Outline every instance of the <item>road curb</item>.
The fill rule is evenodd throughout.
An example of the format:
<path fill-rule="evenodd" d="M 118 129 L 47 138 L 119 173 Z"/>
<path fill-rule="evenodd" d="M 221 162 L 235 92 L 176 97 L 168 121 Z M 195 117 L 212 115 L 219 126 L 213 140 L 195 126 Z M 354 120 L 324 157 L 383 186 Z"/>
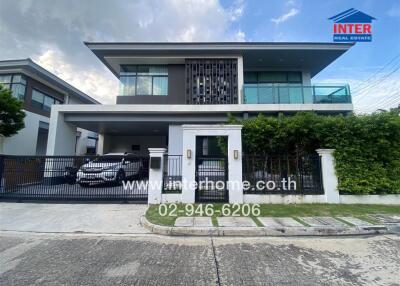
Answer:
<path fill-rule="evenodd" d="M 140 220 L 142 226 L 153 233 L 162 235 L 173 236 L 271 236 L 275 237 L 284 236 L 341 236 L 364 235 L 389 234 L 389 232 L 386 226 L 382 225 L 358 227 L 296 227 L 281 227 L 277 228 L 267 227 L 189 227 L 177 227 L 165 226 L 154 224 L 148 221 L 143 215 Z"/>

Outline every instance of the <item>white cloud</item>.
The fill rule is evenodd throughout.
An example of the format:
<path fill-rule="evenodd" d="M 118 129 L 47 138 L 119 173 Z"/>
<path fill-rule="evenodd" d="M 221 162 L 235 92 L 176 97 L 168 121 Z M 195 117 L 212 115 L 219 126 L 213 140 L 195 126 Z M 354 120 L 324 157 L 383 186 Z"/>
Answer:
<path fill-rule="evenodd" d="M 246 36 L 244 32 L 239 29 L 236 33 L 235 36 L 235 40 L 239 42 L 244 42 L 246 38 Z"/>
<path fill-rule="evenodd" d="M 285 22 L 296 15 L 300 12 L 299 10 L 295 8 L 291 8 L 290 11 L 285 14 L 282 15 L 277 18 L 275 18 L 269 19 L 273 22 L 277 25 L 278 25 Z"/>
<path fill-rule="evenodd" d="M 295 6 L 297 4 L 295 0 L 287 0 L 285 4 L 287 6 Z"/>
<path fill-rule="evenodd" d="M 241 18 L 244 12 L 245 4 L 244 0 L 235 0 L 233 4 L 229 9 L 230 19 L 232 21 L 236 21 Z"/>
<path fill-rule="evenodd" d="M 118 91 L 118 80 L 103 69 L 99 70 L 94 68 L 89 68 L 82 70 L 78 69 L 74 66 L 68 63 L 64 54 L 56 48 L 52 47 L 46 47 L 43 53 L 32 58 L 35 62 L 56 75 L 65 81 L 89 95 L 96 95 L 96 99 L 106 104 L 115 104 L 116 98 Z"/>
<path fill-rule="evenodd" d="M 106 0 L 60 0 L 56 1 L 48 0 L 35 1 L 29 0 L 24 0 L 17 2 L 13 0 L 1 0 L 0 19 L 0 39 L 8 39 L 0 42 L 0 60 L 31 57 L 52 72 L 103 103 L 115 103 L 115 96 L 118 92 L 117 79 L 91 52 L 82 41 L 239 41 L 245 40 L 245 34 L 232 25 L 243 15 L 245 4 L 244 0 L 237 0 L 229 7 L 224 8 L 218 0 L 138 0 L 134 1 L 116 0 L 112 1 Z"/>

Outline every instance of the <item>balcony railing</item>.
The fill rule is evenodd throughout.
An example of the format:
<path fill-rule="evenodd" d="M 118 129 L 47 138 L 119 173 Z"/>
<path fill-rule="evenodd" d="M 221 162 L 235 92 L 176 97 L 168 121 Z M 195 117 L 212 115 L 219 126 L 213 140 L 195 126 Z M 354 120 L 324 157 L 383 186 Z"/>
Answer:
<path fill-rule="evenodd" d="M 259 84 L 244 84 L 243 91 L 243 103 L 248 104 L 326 104 L 347 103 L 351 103 L 351 97 L 349 85 L 314 85 L 310 86 L 298 85 Z"/>

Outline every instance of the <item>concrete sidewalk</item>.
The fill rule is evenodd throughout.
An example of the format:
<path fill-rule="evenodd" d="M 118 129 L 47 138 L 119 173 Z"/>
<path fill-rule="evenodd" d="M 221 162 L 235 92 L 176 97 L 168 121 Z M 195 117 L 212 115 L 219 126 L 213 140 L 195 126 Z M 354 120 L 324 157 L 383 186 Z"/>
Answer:
<path fill-rule="evenodd" d="M 4 202 L 0 204 L 0 231 L 38 232 L 49 233 L 75 233 L 79 232 L 86 233 L 111 234 L 142 234 L 150 232 L 140 225 L 140 217 L 144 215 L 148 205 L 134 204 L 61 204 L 53 203 L 49 204 L 35 203 L 6 203 Z"/>

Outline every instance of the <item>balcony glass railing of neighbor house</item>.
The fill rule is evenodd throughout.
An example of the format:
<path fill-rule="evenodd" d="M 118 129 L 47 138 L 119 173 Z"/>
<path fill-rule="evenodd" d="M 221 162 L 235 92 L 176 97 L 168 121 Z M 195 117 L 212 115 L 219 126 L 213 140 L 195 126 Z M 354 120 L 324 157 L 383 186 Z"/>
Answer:
<path fill-rule="evenodd" d="M 261 84 L 244 84 L 243 91 L 243 103 L 248 104 L 324 104 L 347 103 L 351 103 L 351 97 L 349 85 L 315 85 L 309 86 L 299 85 Z"/>

